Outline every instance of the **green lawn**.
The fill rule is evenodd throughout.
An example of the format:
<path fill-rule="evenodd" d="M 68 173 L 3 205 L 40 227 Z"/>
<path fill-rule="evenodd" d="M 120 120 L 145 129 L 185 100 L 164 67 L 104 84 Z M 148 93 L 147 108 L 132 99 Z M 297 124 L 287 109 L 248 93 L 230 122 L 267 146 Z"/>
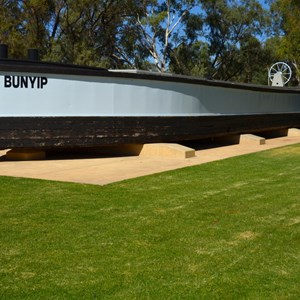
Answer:
<path fill-rule="evenodd" d="M 300 298 L 300 145 L 291 146 L 263 152 L 108 185 L 104 187 L 4 177 L 0 178 L 0 299 L 296 299 Z"/>

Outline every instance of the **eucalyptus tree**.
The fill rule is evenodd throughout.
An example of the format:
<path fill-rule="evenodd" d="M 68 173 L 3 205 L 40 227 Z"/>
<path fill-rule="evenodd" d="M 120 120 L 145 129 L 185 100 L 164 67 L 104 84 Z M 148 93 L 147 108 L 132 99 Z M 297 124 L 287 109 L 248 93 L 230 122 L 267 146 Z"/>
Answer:
<path fill-rule="evenodd" d="M 1 1 L 0 6 L 0 30 L 1 42 L 5 43 L 9 45 L 11 55 L 16 58 L 26 56 L 26 52 L 28 48 L 38 48 L 43 54 L 47 52 L 48 48 L 49 32 L 51 19 L 55 8 L 54 1 L 50 0 L 8 0 L 6 1 Z"/>
<path fill-rule="evenodd" d="M 260 3 L 255 0 L 218 0 L 214 1 L 202 0 L 202 9 L 204 13 L 204 24 L 205 22 L 204 36 L 209 46 L 210 66 L 209 74 L 206 76 L 216 79 L 228 80 L 239 77 L 245 70 L 245 51 L 251 56 L 248 60 L 256 57 L 258 48 L 252 45 L 256 38 L 262 34 L 266 23 L 266 13 Z"/>
<path fill-rule="evenodd" d="M 300 4 L 299 0 L 277 0 L 273 2 L 272 9 L 274 21 L 279 28 L 279 36 L 276 47 L 278 56 L 281 60 L 285 60 L 290 63 L 293 67 L 294 71 L 294 78 L 295 84 L 300 84 Z"/>
<path fill-rule="evenodd" d="M 0 42 L 9 44 L 14 57 L 24 57 L 27 48 L 38 48 L 41 52 L 42 59 L 54 61 L 92 65 L 113 66 L 123 64 L 115 55 L 118 42 L 118 32 L 123 24 L 124 17 L 128 14 L 127 11 L 132 10 L 133 0 L 127 0 L 123 1 L 119 0 L 0 0 Z"/>
<path fill-rule="evenodd" d="M 258 67 L 264 64 L 265 56 L 263 55 L 265 48 L 258 39 L 265 24 L 265 11 L 256 0 L 115 0 L 0 0 L 0 42 L 9 43 L 16 56 L 24 56 L 24 49 L 35 47 L 41 50 L 42 59 L 47 60 L 88 65 L 94 65 L 112 68 L 130 68 L 155 69 L 161 72 L 171 71 L 176 73 L 228 80 L 235 80 L 251 82 L 257 77 Z"/>
<path fill-rule="evenodd" d="M 186 41 L 172 51 L 178 54 L 171 57 L 170 67 L 173 72 L 189 75 L 194 75 L 212 79 L 229 80 L 247 82 L 266 83 L 265 74 L 267 74 L 268 58 L 269 51 L 260 40 L 268 23 L 268 15 L 258 1 L 254 0 L 216 0 L 214 1 L 202 0 L 198 4 L 198 21 L 203 26 L 201 31 L 196 32 L 196 38 L 191 40 L 186 39 Z"/>
<path fill-rule="evenodd" d="M 10 54 L 14 57 L 21 57 L 23 54 L 23 42 L 22 33 L 20 30 L 22 24 L 21 11 L 18 4 L 19 1 L 9 0 L 1 0 L 0 3 L 0 43 L 2 43 L 10 45 Z"/>
<path fill-rule="evenodd" d="M 120 1 L 112 0 L 74 0 L 70 1 L 64 0 L 55 0 L 55 9 L 51 21 L 49 37 L 49 50 L 46 56 L 48 59 L 80 64 L 91 65 L 102 65 L 109 64 L 108 60 L 112 58 L 114 49 L 116 33 L 118 27 L 121 21 L 121 8 Z"/>
<path fill-rule="evenodd" d="M 25 41 L 27 48 L 39 48 L 44 54 L 47 50 L 47 43 L 48 37 L 49 23 L 52 17 L 55 7 L 53 0 L 23 0 L 19 2 L 19 6 L 21 13 L 22 23 L 21 28 Z"/>
<path fill-rule="evenodd" d="M 135 56 L 139 56 L 141 54 L 143 58 L 149 57 L 151 64 L 155 66 L 156 70 L 160 72 L 164 72 L 168 70 L 168 64 L 170 60 L 171 52 L 184 41 L 186 35 L 193 24 L 194 28 L 193 32 L 194 36 L 196 31 L 201 29 L 202 25 L 200 21 L 199 16 L 191 11 L 196 7 L 197 1 L 195 0 L 185 0 L 181 1 L 177 0 L 167 0 L 163 1 L 153 0 L 143 0 L 137 5 L 135 14 L 128 18 L 128 26 L 134 34 L 135 40 L 134 48 Z M 129 62 L 133 57 L 129 57 Z"/>
<path fill-rule="evenodd" d="M 111 68 L 117 68 L 132 67 L 132 61 L 127 58 L 131 55 L 135 40 L 135 31 L 133 27 L 128 26 L 128 18 L 138 12 L 138 5 L 139 1 L 131 0 L 54 0 L 54 8 L 49 28 L 49 43 L 48 52 L 45 56 L 46 59 L 79 64 L 99 66 Z M 140 50 L 139 54 L 143 53 Z"/>
<path fill-rule="evenodd" d="M 209 46 L 207 42 L 201 41 L 194 41 L 189 43 L 187 42 L 183 42 L 171 52 L 170 59 L 170 63 L 169 67 L 171 72 L 178 74 L 195 76 L 200 77 L 208 77 L 209 71 L 211 67 L 210 64 L 209 50 Z"/>

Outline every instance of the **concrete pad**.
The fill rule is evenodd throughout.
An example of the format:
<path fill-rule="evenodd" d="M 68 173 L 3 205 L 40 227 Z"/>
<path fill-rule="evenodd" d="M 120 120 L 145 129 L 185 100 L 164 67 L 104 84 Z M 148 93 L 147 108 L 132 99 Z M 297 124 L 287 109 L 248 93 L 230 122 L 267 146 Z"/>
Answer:
<path fill-rule="evenodd" d="M 243 134 L 241 135 L 240 136 L 240 144 L 255 145 L 264 145 L 266 143 L 265 138 L 261 137 L 251 134 Z"/>
<path fill-rule="evenodd" d="M 99 157 L 71 159 L 67 156 L 63 159 L 57 159 L 53 158 L 39 161 L 5 161 L 5 155 L 7 150 L 0 151 L 0 176 L 9 176 L 33 178 L 90 184 L 104 185 L 110 183 L 141 176 L 148 175 L 181 168 L 224 159 L 236 156 L 275 148 L 300 143 L 300 136 L 290 137 L 285 136 L 280 138 L 268 139 L 266 145 L 256 145 L 238 144 L 234 145 L 200 149 L 195 151 L 196 156 L 189 159 L 176 158 L 168 159 L 164 157 L 146 157 L 140 156 L 118 157 Z"/>
<path fill-rule="evenodd" d="M 300 129 L 296 128 L 290 128 L 289 130 L 288 128 L 288 133 L 286 134 L 290 137 L 300 136 Z"/>
<path fill-rule="evenodd" d="M 195 156 L 195 150 L 191 148 L 182 145 L 171 143 L 157 143 L 153 144 L 144 144 L 140 152 L 139 156 L 144 157 L 155 157 L 180 158 L 184 159 L 186 158 L 190 158 Z"/>

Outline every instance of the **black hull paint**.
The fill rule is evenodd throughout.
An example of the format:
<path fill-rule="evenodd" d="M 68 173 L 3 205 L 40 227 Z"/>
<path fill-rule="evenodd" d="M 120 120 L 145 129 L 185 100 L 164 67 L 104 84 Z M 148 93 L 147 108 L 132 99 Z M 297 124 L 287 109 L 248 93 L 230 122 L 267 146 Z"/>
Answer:
<path fill-rule="evenodd" d="M 136 143 L 141 144 L 145 143 L 174 142 L 224 136 L 228 135 L 248 133 L 257 133 L 265 131 L 279 130 L 291 128 L 300 128 L 300 113 L 241 115 L 198 116 L 188 117 L 0 117 L 0 149 L 17 148 L 47 148 L 94 147 L 108 145 L 115 145 Z"/>

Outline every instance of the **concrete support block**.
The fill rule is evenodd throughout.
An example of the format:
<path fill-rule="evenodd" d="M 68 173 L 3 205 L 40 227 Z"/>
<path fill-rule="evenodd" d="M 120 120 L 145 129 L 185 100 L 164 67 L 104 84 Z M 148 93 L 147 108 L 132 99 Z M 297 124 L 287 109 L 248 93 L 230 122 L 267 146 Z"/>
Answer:
<path fill-rule="evenodd" d="M 19 161 L 36 160 L 41 160 L 45 159 L 46 153 L 45 155 L 45 151 L 37 149 L 11 149 L 13 150 L 9 150 L 6 154 L 6 158 L 9 160 Z"/>
<path fill-rule="evenodd" d="M 289 129 L 288 130 L 288 137 L 293 137 L 300 136 L 300 129 L 296 128 L 291 128 Z"/>
<path fill-rule="evenodd" d="M 143 145 L 143 148 L 141 149 L 140 156 L 149 156 L 153 157 L 154 156 L 172 158 L 182 158 L 182 159 L 194 157 L 195 155 L 195 150 L 191 148 L 177 144 L 169 143 L 157 143 L 153 144 L 147 144 Z"/>
<path fill-rule="evenodd" d="M 265 138 L 261 137 L 251 134 L 243 134 L 241 135 L 240 136 L 240 144 L 245 145 L 261 145 L 265 144 Z"/>

